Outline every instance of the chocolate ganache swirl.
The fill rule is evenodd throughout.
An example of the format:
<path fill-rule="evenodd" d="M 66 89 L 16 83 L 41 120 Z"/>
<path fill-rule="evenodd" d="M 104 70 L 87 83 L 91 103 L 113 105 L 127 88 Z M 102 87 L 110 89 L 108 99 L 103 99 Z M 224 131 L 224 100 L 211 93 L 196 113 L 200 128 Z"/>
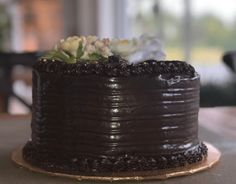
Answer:
<path fill-rule="evenodd" d="M 117 57 L 111 57 L 105 62 L 95 62 L 67 64 L 61 62 L 39 61 L 35 66 L 33 72 L 33 98 L 32 121 L 32 137 L 23 150 L 23 158 L 33 165 L 40 167 L 47 171 L 89 175 L 98 175 L 102 173 L 116 173 L 132 171 L 146 171 L 178 167 L 198 162 L 204 159 L 207 154 L 207 147 L 198 140 L 199 81 L 199 76 L 195 71 L 193 67 L 184 62 L 176 61 L 147 61 L 136 64 L 130 64 Z"/>

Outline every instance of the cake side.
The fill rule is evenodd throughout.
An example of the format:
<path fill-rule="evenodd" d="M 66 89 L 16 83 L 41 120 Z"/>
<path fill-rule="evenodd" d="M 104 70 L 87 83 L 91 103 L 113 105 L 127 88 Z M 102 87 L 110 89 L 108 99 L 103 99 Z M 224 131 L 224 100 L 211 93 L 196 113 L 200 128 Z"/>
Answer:
<path fill-rule="evenodd" d="M 33 103 L 32 126 L 32 140 L 24 147 L 23 154 L 26 161 L 37 166 L 50 171 L 67 173 L 97 175 L 101 173 L 108 172 L 141 171 L 163 169 L 188 165 L 203 160 L 207 153 L 207 149 L 203 143 L 199 142 L 198 137 L 199 82 L 199 76 L 191 66 L 183 62 L 171 61 L 158 62 L 151 60 L 134 65 L 126 63 L 119 59 L 111 57 L 107 63 L 97 62 L 89 64 L 87 63 L 65 64 L 61 62 L 37 62 L 33 74 Z"/>

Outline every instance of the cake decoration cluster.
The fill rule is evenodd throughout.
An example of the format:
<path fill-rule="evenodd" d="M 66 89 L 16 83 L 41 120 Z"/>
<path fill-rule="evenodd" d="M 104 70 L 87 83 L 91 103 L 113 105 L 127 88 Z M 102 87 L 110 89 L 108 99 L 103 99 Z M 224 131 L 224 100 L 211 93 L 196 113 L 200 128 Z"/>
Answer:
<path fill-rule="evenodd" d="M 134 38 L 129 40 L 127 39 L 119 40 L 121 39 L 107 39 L 109 38 L 100 39 L 96 36 L 90 36 L 74 36 L 66 38 L 61 40 L 56 44 L 54 49 L 46 53 L 41 59 L 44 61 L 50 60 L 54 60 L 61 61 L 67 63 L 74 63 L 84 61 L 89 61 L 93 60 L 100 61 L 106 61 L 110 56 L 117 55 L 121 57 L 131 63 L 137 63 L 143 61 L 152 59 L 155 60 L 165 60 L 165 54 L 162 50 L 161 44 L 157 38 L 147 35 L 143 35 L 138 38 Z"/>

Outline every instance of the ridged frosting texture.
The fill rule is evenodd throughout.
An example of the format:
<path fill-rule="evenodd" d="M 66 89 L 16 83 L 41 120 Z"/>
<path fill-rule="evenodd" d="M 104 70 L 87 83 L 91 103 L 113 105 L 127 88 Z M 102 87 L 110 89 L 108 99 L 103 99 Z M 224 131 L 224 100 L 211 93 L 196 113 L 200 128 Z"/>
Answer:
<path fill-rule="evenodd" d="M 42 157 L 46 156 L 48 160 L 64 160 L 61 164 L 67 165 L 67 162 L 79 162 L 79 157 L 94 159 L 106 158 L 113 159 L 126 156 L 128 157 L 133 156 L 145 158 L 171 157 L 173 155 L 183 155 L 190 152 L 194 155 L 191 150 L 198 150 L 200 156 L 197 161 L 201 160 L 206 152 L 199 150 L 200 143 L 198 139 L 198 121 L 199 99 L 199 77 L 195 72 L 191 76 L 183 74 L 172 77 L 168 72 L 162 74 L 148 75 L 114 76 L 90 74 L 82 75 L 77 76 L 73 74 L 60 75 L 56 73 L 48 71 L 47 68 L 43 71 L 37 66 L 33 73 L 33 103 L 32 126 L 32 140 L 29 142 L 32 147 L 40 153 Z M 94 168 L 90 168 L 91 173 Z"/>

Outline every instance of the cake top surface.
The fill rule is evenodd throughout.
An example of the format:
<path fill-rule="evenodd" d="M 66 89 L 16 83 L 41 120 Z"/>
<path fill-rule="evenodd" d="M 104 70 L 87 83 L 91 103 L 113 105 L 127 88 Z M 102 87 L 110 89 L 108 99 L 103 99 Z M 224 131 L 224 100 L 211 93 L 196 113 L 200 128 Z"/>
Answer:
<path fill-rule="evenodd" d="M 194 68 L 190 65 L 185 62 L 181 61 L 164 61 L 148 60 L 135 64 L 130 64 L 125 61 L 121 58 L 116 56 L 110 56 L 107 63 L 93 61 L 95 62 L 84 62 L 80 63 L 68 64 L 58 61 L 50 61 L 46 62 L 40 61 L 35 65 L 35 68 L 40 71 L 50 73 L 55 73 L 63 75 L 72 75 L 76 76 L 87 75 L 96 75 L 111 76 L 115 77 L 120 76 L 125 76 L 123 77 L 131 76 L 146 75 L 153 76 L 162 75 L 166 78 L 172 78 L 178 76 L 186 78 L 191 78 L 197 75 Z"/>
<path fill-rule="evenodd" d="M 172 78 L 177 76 L 191 78 L 196 76 L 195 68 L 183 61 L 165 61 L 165 54 L 159 41 L 157 38 L 146 35 L 143 35 L 138 38 L 134 38 L 130 40 L 107 39 L 109 38 L 101 39 L 95 36 L 75 36 L 60 40 L 55 46 L 54 49 L 46 53 L 35 66 L 36 69 L 44 72 L 64 74 L 67 75 L 89 75 L 93 74 L 98 75 L 112 76 L 149 75 L 162 75 L 166 78 Z"/>

